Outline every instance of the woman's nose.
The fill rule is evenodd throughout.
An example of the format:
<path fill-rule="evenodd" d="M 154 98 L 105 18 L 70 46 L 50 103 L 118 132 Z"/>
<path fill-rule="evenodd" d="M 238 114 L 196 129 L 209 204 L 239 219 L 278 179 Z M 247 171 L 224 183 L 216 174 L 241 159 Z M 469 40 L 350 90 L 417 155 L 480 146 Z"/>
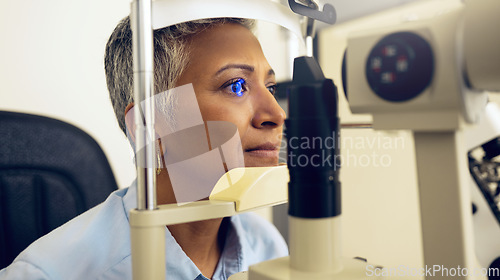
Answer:
<path fill-rule="evenodd" d="M 283 126 L 286 116 L 285 112 L 278 103 L 274 96 L 273 96 L 265 86 L 261 86 L 259 90 L 258 94 L 254 95 L 256 97 L 254 101 L 254 115 L 252 121 L 252 125 L 256 128 L 274 128 Z"/>

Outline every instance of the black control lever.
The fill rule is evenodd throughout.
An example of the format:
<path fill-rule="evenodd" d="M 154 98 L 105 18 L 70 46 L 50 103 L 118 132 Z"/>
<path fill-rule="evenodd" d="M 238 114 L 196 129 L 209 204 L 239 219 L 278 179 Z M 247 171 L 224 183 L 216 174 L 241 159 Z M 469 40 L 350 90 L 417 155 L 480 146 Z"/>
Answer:
<path fill-rule="evenodd" d="M 336 22 L 337 16 L 335 8 L 330 4 L 325 4 L 322 11 L 317 10 L 315 9 L 298 3 L 294 0 L 288 0 L 289 5 L 293 12 L 310 18 L 324 22 L 329 24 L 333 24 Z"/>

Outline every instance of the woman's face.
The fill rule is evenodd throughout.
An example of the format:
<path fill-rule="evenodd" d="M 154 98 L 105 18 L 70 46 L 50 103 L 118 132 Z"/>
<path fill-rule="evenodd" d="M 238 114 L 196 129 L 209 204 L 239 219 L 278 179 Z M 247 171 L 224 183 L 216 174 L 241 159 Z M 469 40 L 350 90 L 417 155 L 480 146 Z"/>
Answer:
<path fill-rule="evenodd" d="M 258 40 L 248 29 L 238 24 L 223 24 L 209 29 L 194 37 L 190 43 L 190 60 L 188 66 L 177 82 L 177 85 L 193 84 L 197 99 L 204 121 L 227 121 L 236 125 L 240 135 L 244 156 L 245 166 L 264 166 L 277 165 L 279 157 L 279 147 L 281 140 L 283 124 L 286 116 L 273 95 L 276 85 L 274 72 L 265 58 Z"/>

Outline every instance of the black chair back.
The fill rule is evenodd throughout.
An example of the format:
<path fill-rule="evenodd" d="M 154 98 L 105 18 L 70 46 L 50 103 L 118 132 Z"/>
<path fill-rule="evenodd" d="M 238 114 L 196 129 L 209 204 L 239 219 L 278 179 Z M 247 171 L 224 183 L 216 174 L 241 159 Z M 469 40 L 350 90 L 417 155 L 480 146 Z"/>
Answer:
<path fill-rule="evenodd" d="M 83 212 L 104 201 L 109 194 L 118 188 L 107 158 L 95 140 L 86 133 L 72 125 L 50 118 L 28 114 L 0 111 L 0 269 L 10 264 L 17 255 L 35 240 Z"/>

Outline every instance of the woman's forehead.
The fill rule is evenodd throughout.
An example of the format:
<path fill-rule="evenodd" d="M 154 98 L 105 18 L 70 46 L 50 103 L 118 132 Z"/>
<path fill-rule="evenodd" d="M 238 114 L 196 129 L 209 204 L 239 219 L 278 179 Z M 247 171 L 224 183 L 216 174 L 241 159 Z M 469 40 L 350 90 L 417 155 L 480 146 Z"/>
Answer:
<path fill-rule="evenodd" d="M 222 24 L 212 27 L 193 37 L 190 43 L 191 52 L 190 53 L 190 67 L 194 64 L 202 64 L 209 67 L 221 67 L 222 65 L 235 64 L 233 63 L 247 64 L 255 67 L 264 63 L 268 66 L 267 61 L 262 51 L 259 41 L 250 30 L 239 24 L 230 23 L 226 24 Z"/>
<path fill-rule="evenodd" d="M 260 43 L 250 30 L 246 27 L 237 23 L 224 23 L 222 24 L 216 24 L 193 36 L 190 41 L 193 47 L 208 51 L 209 50 L 215 51 L 227 48 L 235 47 L 240 49 L 248 45 L 260 47 Z"/>

